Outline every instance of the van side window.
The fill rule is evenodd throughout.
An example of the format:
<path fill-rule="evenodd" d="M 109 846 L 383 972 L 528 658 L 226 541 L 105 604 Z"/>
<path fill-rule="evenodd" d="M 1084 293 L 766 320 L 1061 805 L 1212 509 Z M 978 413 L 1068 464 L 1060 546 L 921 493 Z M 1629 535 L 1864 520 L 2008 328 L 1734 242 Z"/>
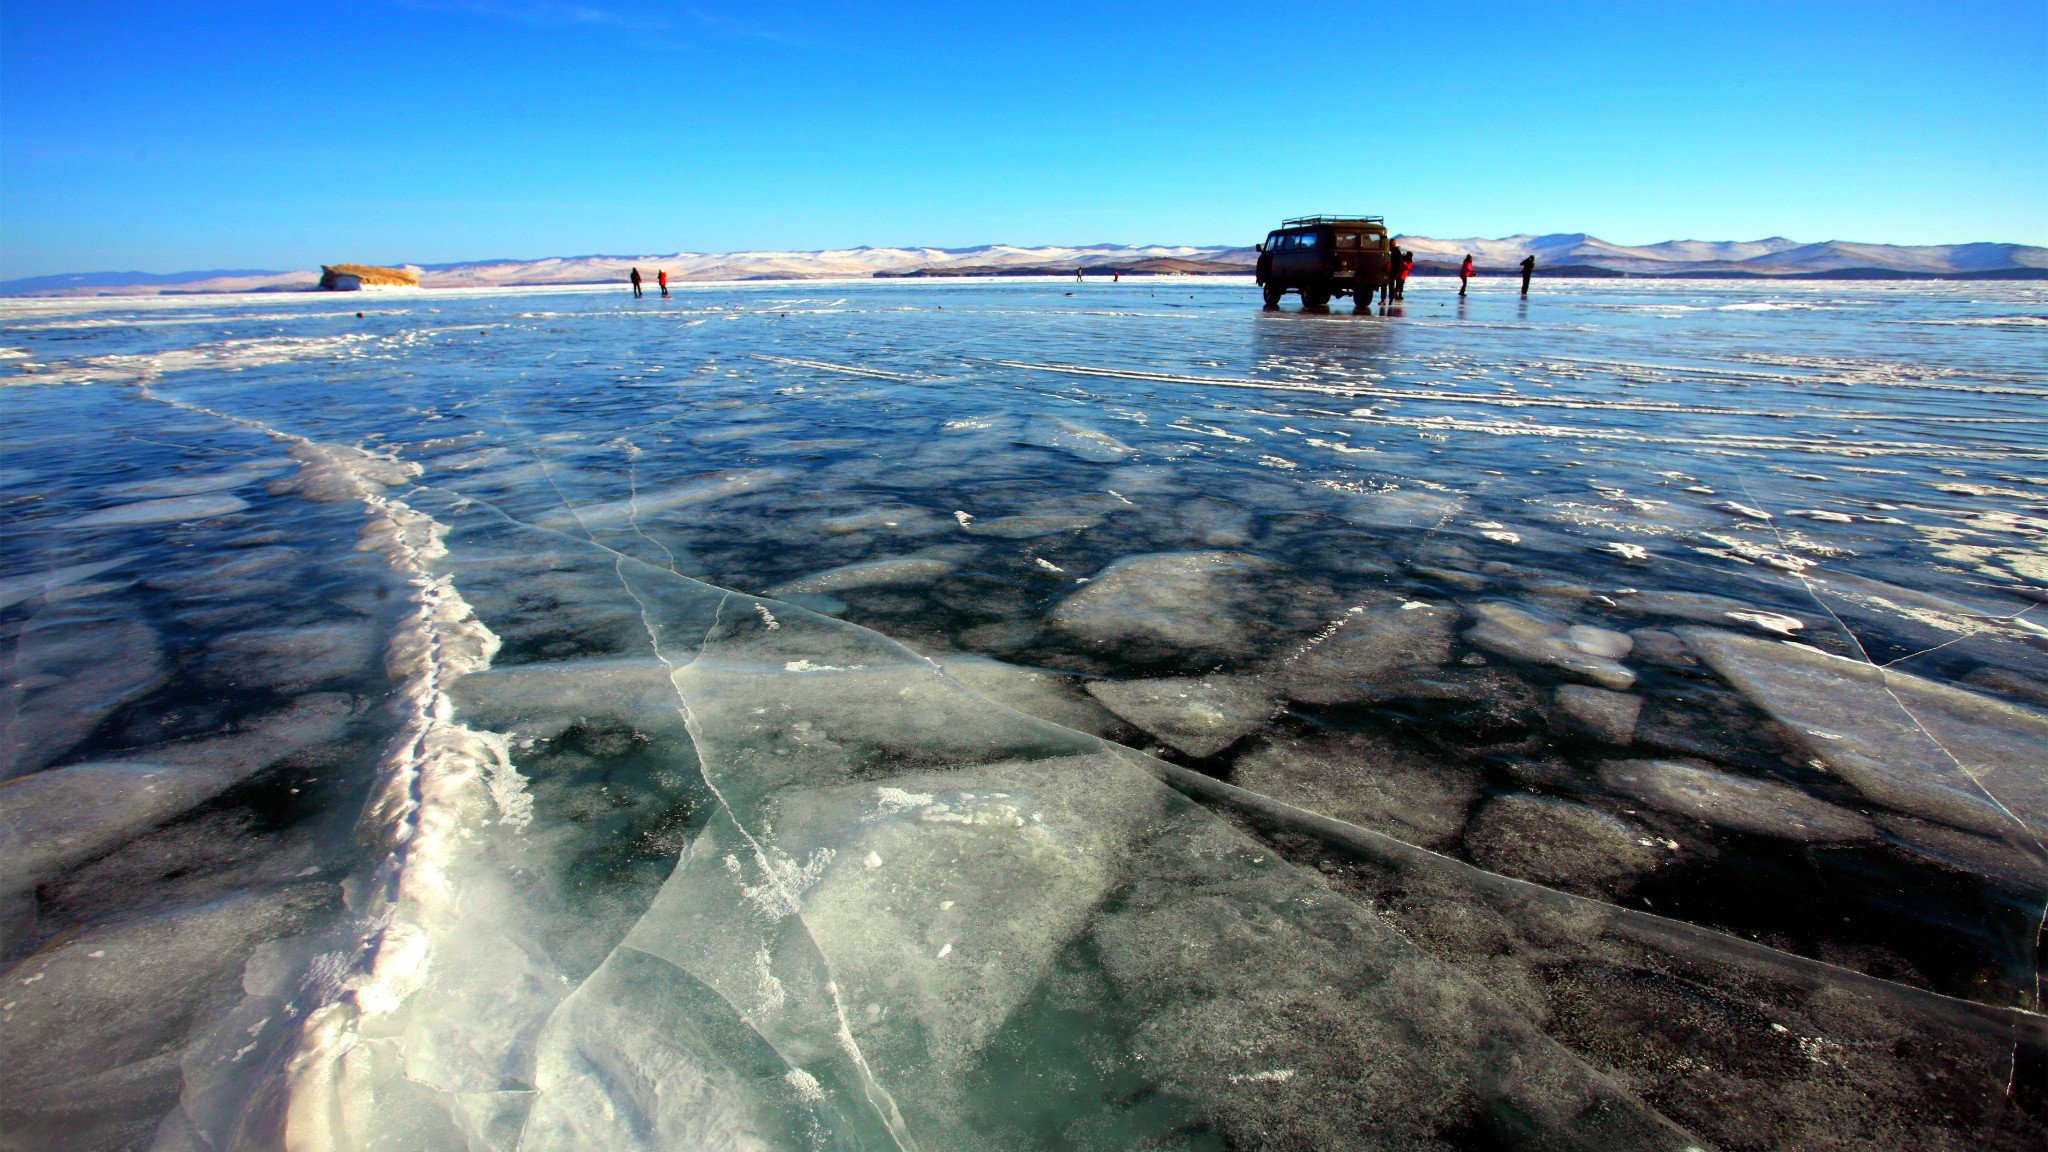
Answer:
<path fill-rule="evenodd" d="M 1343 249 L 1353 249 L 1359 246 L 1359 236 L 1355 233 L 1337 233 L 1336 238 L 1336 247 Z"/>

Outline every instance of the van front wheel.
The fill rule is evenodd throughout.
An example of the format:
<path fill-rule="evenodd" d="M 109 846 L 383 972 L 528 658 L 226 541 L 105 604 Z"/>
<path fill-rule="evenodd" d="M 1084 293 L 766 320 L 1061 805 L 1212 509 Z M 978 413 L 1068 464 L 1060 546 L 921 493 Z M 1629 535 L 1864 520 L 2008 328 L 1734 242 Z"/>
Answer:
<path fill-rule="evenodd" d="M 1282 286 L 1276 283 L 1269 283 L 1263 286 L 1263 295 L 1265 306 L 1269 308 L 1277 308 L 1284 294 L 1285 290 Z"/>

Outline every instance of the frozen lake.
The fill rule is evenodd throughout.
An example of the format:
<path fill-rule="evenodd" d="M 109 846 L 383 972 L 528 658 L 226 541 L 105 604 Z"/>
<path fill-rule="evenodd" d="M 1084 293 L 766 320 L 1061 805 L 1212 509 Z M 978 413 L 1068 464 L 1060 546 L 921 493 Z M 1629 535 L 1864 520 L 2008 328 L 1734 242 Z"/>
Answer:
<path fill-rule="evenodd" d="M 2039 1148 L 2048 1138 L 2048 1052 L 2039 976 L 2048 858 L 2048 286 L 2002 283 L 1544 281 L 1523 301 L 1499 281 L 1421 281 L 1394 315 L 1263 313 L 1248 281 L 705 284 L 638 301 L 615 289 L 0 302 L 0 888 L 0 1132 L 17 1148 L 784 1149 Z"/>

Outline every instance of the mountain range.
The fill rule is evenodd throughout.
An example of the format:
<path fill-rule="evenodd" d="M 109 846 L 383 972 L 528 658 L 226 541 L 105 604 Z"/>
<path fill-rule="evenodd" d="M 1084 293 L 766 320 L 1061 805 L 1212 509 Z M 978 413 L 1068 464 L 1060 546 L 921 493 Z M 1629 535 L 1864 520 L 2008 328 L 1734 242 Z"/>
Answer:
<path fill-rule="evenodd" d="M 1252 247 L 1096 244 L 1070 247 L 989 245 L 967 248 L 860 248 L 799 252 L 762 251 L 624 256 L 600 255 L 404 266 L 419 272 L 423 289 L 622 282 L 636 266 L 650 279 L 658 268 L 678 282 L 925 276 L 1071 274 L 1077 269 L 1138 274 L 1241 274 L 1250 272 L 1258 254 Z M 1641 246 L 1618 245 L 1581 233 L 1458 239 L 1403 236 L 1398 243 L 1415 253 L 1420 271 L 1443 271 L 1471 253 L 1482 270 L 1505 271 L 1530 254 L 1551 274 L 1632 276 L 1830 278 L 2048 278 L 2048 248 L 2008 243 L 1909 246 L 1833 241 L 1805 243 L 1778 237 L 1754 241 L 1673 241 Z M 168 274 L 110 272 L 55 275 L 0 281 L 0 296 L 77 296 L 306 290 L 318 285 L 318 271 L 214 270 Z"/>

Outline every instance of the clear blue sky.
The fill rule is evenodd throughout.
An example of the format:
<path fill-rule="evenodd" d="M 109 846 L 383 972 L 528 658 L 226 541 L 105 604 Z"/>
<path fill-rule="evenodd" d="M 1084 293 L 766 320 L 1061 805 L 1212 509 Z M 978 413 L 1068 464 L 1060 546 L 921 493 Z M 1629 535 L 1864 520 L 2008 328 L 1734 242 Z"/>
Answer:
<path fill-rule="evenodd" d="M 2048 2 L 1928 2 L 1266 4 L 1055 2 L 1016 5 L 500 0 L 202 3 L 0 0 L 0 277 L 105 269 L 302 268 L 321 261 L 436 262 L 492 257 L 913 244 L 1136 242 L 1249 243 L 1282 215 L 1324 210 L 1381 211 L 1399 231 L 1443 237 L 1580 230 L 1628 244 L 1676 238 L 2048 243 Z"/>

